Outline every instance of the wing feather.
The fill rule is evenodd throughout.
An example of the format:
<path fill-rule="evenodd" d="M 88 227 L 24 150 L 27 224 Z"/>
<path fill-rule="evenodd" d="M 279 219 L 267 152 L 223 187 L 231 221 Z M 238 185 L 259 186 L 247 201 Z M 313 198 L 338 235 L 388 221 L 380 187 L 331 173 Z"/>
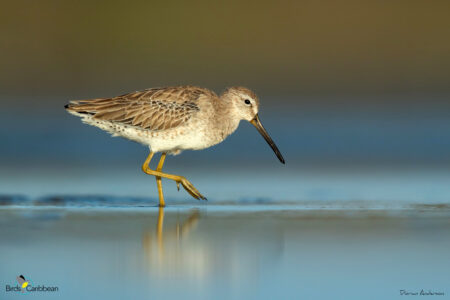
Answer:
<path fill-rule="evenodd" d="M 66 108 L 70 111 L 82 114 L 89 114 L 97 119 L 120 123 L 132 126 L 138 126 L 150 130 L 165 130 L 178 127 L 187 121 L 199 111 L 198 100 L 201 97 L 217 98 L 217 95 L 209 90 L 190 86 L 181 86 L 177 87 L 155 88 L 134 92 L 111 98 L 102 98 L 87 100 L 72 101 Z"/>

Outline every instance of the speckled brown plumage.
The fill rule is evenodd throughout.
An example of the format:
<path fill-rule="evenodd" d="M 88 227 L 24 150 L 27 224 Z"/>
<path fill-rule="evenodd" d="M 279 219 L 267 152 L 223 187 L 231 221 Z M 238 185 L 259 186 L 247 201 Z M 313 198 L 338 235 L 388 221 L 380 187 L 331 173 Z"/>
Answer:
<path fill-rule="evenodd" d="M 200 97 L 213 97 L 217 98 L 217 95 L 209 90 L 190 86 L 181 86 L 177 87 L 153 88 L 145 90 L 134 92 L 111 98 L 106 98 L 72 101 L 69 105 L 67 109 L 74 112 L 91 114 L 93 118 L 101 120 L 121 123 L 127 125 L 138 126 L 141 128 L 155 131 L 175 128 L 188 121 L 199 109 L 197 102 Z"/>

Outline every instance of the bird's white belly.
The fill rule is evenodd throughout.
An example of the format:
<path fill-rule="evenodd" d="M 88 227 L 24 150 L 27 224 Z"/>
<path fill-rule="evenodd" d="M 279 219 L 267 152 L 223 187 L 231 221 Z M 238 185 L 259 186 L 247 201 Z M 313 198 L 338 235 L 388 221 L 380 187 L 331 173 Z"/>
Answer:
<path fill-rule="evenodd" d="M 184 150 L 197 150 L 206 148 L 221 142 L 226 137 L 213 134 L 207 129 L 208 125 L 206 122 L 192 122 L 183 126 L 167 130 L 157 131 L 148 130 L 133 126 L 95 119 L 90 116 L 83 115 L 83 122 L 97 127 L 110 133 L 114 136 L 120 136 L 137 142 L 150 147 L 153 152 L 167 152 L 173 154 L 177 154 Z"/>
<path fill-rule="evenodd" d="M 206 148 L 220 141 L 213 141 L 210 136 L 206 135 L 204 130 L 193 125 L 180 127 L 161 131 L 152 131 L 133 126 L 126 125 L 105 121 L 98 120 L 91 117 L 86 117 L 82 120 L 87 124 L 95 126 L 108 132 L 115 136 L 120 136 L 137 142 L 150 147 L 153 152 L 167 152 L 177 154 L 184 150 L 196 150 Z"/>
<path fill-rule="evenodd" d="M 160 132 L 153 132 L 149 137 L 149 145 L 153 152 L 165 152 L 178 153 L 183 150 L 196 150 L 205 148 L 210 146 L 210 142 L 209 144 L 200 130 L 187 130 L 184 128 L 182 129 L 176 129 Z"/>
<path fill-rule="evenodd" d="M 206 148 L 218 143 L 223 140 L 219 138 L 208 130 L 208 123 L 201 120 L 193 120 L 184 126 L 162 131 L 150 131 L 148 134 L 148 144 L 153 152 L 168 152 L 173 154 L 177 154 L 184 150 L 197 150 Z"/>

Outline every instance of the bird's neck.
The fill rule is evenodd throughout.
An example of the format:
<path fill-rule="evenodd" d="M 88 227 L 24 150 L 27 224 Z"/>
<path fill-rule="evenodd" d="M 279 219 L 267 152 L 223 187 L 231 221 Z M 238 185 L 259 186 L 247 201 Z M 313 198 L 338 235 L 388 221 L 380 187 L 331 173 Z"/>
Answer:
<path fill-rule="evenodd" d="M 223 140 L 229 135 L 233 133 L 238 127 L 239 123 L 241 119 L 239 118 L 234 105 L 230 98 L 226 97 L 221 97 L 218 104 L 218 108 L 216 111 L 216 120 L 217 120 L 216 124 L 221 135 Z"/>

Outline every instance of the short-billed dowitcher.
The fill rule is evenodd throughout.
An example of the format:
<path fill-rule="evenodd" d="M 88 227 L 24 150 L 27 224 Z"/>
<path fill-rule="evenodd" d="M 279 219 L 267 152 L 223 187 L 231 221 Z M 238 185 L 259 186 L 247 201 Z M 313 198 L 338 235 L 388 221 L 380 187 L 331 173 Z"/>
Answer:
<path fill-rule="evenodd" d="M 253 124 L 271 147 L 280 161 L 284 164 L 284 159 L 277 147 L 261 123 L 258 116 L 259 101 L 255 93 L 244 87 L 234 87 L 226 89 L 220 97 L 208 89 L 190 86 L 180 86 L 176 87 L 153 88 L 126 94 L 117 97 L 72 101 L 65 107 L 68 112 L 82 118 L 83 122 L 103 129 L 115 136 L 120 136 L 140 143 L 149 147 L 150 152 L 141 169 L 147 174 L 155 176 L 159 193 L 160 207 L 165 205 L 162 187 L 161 178 L 175 180 L 178 190 L 180 182 L 188 193 L 197 199 L 206 199 L 185 177 L 161 172 L 167 154 L 177 155 L 184 150 L 197 150 L 207 148 L 221 142 L 236 130 L 241 120 L 245 120 Z M 156 152 L 162 152 L 161 158 L 155 170 L 149 168 L 149 163 Z"/>

